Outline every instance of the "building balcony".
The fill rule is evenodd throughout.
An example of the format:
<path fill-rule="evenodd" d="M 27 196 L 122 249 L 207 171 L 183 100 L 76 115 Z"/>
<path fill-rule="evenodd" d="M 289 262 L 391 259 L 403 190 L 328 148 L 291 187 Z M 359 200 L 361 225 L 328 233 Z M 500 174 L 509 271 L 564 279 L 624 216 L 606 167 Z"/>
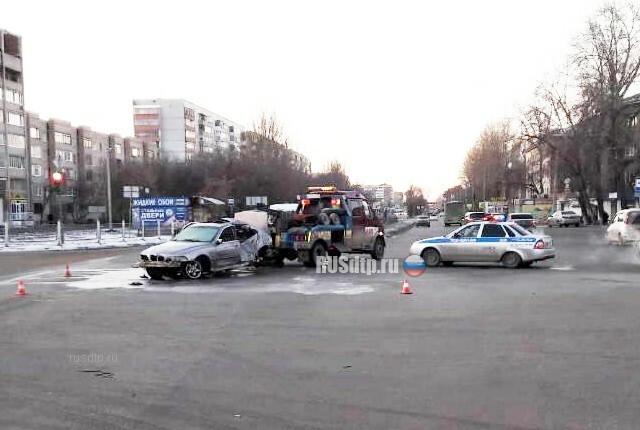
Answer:
<path fill-rule="evenodd" d="M 17 72 L 22 72 L 22 60 L 19 58 L 9 54 L 5 53 L 5 68 L 13 70 Z"/>

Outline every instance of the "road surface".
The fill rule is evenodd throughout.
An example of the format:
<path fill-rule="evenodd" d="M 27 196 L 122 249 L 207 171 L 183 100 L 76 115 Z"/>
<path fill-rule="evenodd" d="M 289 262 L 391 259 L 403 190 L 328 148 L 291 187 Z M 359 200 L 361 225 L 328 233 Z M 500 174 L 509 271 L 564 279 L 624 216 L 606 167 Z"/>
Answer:
<path fill-rule="evenodd" d="M 143 270 L 130 268 L 139 250 L 106 250 L 41 257 L 32 254 L 0 255 L 0 406 L 0 428 L 15 429 L 429 429 L 636 429 L 640 418 L 640 318 L 640 262 L 631 249 L 604 245 L 599 228 L 551 229 L 559 258 L 524 269 L 509 270 L 496 266 L 462 265 L 429 269 L 420 277 L 410 279 L 413 295 L 398 295 L 403 274 L 319 274 L 295 264 L 194 281 L 153 281 L 141 277 Z M 430 228 L 415 228 L 390 240 L 386 257 L 404 260 L 411 241 L 441 232 L 441 224 Z M 18 278 L 26 281 L 28 297 L 13 298 Z M 64 265 L 70 261 L 72 279 L 64 278 Z"/>

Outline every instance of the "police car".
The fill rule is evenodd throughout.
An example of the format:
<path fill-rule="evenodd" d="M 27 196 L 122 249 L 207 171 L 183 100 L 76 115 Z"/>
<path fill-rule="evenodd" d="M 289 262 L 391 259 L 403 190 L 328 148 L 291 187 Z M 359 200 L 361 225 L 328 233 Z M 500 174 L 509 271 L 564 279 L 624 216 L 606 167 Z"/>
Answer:
<path fill-rule="evenodd" d="M 542 235 L 533 234 L 512 222 L 473 222 L 465 225 L 442 237 L 424 239 L 413 243 L 410 249 L 411 254 L 421 256 L 428 267 L 434 267 L 440 265 L 451 265 L 455 262 L 501 262 L 505 267 L 512 268 L 529 266 L 534 262 L 554 258 L 555 252 L 551 237 Z"/>

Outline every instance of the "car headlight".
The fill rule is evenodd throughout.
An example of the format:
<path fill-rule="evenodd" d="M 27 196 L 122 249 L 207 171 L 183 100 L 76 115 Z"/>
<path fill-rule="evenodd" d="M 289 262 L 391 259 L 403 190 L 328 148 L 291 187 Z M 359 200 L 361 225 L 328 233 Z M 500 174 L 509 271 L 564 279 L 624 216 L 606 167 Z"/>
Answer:
<path fill-rule="evenodd" d="M 188 258 L 184 256 L 170 256 L 165 258 L 165 261 L 169 262 L 174 261 L 183 262 L 188 261 Z"/>

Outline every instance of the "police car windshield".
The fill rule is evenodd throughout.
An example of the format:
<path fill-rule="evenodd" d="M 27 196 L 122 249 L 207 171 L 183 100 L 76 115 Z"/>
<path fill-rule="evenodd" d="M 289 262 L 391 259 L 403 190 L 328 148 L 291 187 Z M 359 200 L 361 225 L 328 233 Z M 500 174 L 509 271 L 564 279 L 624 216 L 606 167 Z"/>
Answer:
<path fill-rule="evenodd" d="M 175 236 L 174 241 L 197 242 L 211 242 L 216 236 L 220 228 L 213 226 L 208 225 L 204 225 L 198 226 L 196 225 L 187 227 Z"/>

